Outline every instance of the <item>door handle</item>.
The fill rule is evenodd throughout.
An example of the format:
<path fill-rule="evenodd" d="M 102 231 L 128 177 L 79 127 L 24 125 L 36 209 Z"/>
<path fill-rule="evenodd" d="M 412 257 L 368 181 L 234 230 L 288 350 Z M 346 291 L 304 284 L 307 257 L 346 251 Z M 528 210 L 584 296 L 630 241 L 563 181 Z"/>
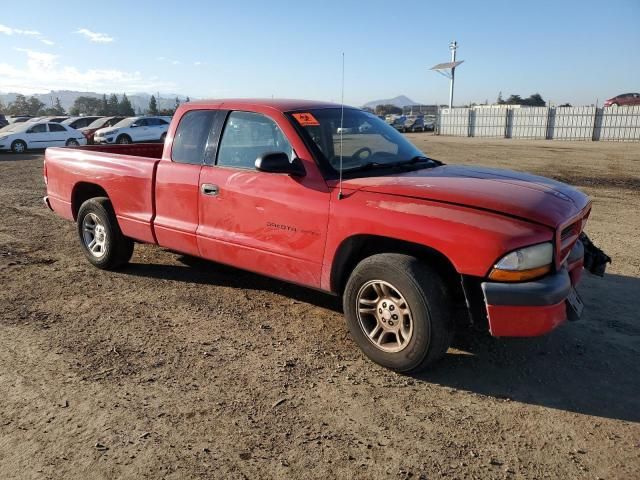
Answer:
<path fill-rule="evenodd" d="M 206 195 L 214 196 L 218 195 L 219 191 L 219 187 L 217 185 L 209 184 L 202 184 L 201 187 L 201 192 Z"/>

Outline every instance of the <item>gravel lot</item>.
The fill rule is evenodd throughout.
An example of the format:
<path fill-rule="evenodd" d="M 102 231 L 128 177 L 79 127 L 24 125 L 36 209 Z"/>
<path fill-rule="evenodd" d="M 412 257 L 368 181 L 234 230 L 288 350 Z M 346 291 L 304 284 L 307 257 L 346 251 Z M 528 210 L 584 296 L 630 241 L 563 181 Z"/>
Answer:
<path fill-rule="evenodd" d="M 595 199 L 587 232 L 614 260 L 605 279 L 586 277 L 580 289 L 587 307 L 583 319 L 537 339 L 499 340 L 461 332 L 446 358 L 427 374 L 411 377 L 391 373 L 367 361 L 348 337 L 337 298 L 146 245 L 137 245 L 131 266 L 115 274 L 92 268 L 80 251 L 74 227 L 43 207 L 42 154 L 0 156 L 0 479 L 203 478 L 541 478 L 632 479 L 640 472 L 640 144 L 461 139 L 409 134 L 424 151 L 448 163 L 469 163 L 512 168 L 547 175 L 577 185 Z"/>

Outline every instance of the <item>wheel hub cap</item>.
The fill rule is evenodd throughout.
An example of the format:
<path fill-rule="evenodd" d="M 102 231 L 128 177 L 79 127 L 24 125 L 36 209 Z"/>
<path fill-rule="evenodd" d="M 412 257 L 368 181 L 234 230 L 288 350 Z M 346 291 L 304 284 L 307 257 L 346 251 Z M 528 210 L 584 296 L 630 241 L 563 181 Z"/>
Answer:
<path fill-rule="evenodd" d="M 358 305 L 358 318 L 360 326 L 370 341 L 378 348 L 386 352 L 398 352 L 406 348 L 412 338 L 413 330 L 413 323 L 410 308 L 399 290 L 389 283 L 381 280 L 373 280 L 364 284 L 359 291 L 357 299 Z"/>
<path fill-rule="evenodd" d="M 107 236 L 105 227 L 97 215 L 93 213 L 88 213 L 83 220 L 82 229 L 82 234 L 84 245 L 95 258 L 100 258 L 106 254 L 106 248 Z"/>

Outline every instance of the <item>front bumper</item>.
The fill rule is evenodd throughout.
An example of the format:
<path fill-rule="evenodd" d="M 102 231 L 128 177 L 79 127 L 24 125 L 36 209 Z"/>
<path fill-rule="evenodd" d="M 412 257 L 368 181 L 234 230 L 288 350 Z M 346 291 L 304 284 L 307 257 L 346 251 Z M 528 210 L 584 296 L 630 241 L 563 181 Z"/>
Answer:
<path fill-rule="evenodd" d="M 584 247 L 579 240 L 574 247 L 562 268 L 556 273 L 531 282 L 515 283 L 481 282 L 481 287 L 484 297 L 490 332 L 494 337 L 528 337 L 546 334 L 566 321 L 570 316 L 568 309 L 567 299 L 581 279 L 584 261 Z"/>

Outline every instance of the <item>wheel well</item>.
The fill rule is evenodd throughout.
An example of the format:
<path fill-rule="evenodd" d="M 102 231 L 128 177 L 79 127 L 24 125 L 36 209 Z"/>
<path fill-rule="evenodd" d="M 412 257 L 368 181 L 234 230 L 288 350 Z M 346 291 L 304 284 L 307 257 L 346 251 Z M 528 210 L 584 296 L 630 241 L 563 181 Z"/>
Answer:
<path fill-rule="evenodd" d="M 428 246 L 382 236 L 368 235 L 356 235 L 344 240 L 338 249 L 334 258 L 331 274 L 331 290 L 338 294 L 342 294 L 349 276 L 358 263 L 369 256 L 381 253 L 399 253 L 413 256 L 424 261 L 437 270 L 443 277 L 452 294 L 458 299 L 465 296 L 461 286 L 461 276 L 447 257 L 440 252 Z"/>
<path fill-rule="evenodd" d="M 104 189 L 100 186 L 92 183 L 80 182 L 74 186 L 71 199 L 72 205 L 72 210 L 74 221 L 76 218 L 81 205 L 87 200 L 97 197 L 108 197 L 108 195 Z"/>

